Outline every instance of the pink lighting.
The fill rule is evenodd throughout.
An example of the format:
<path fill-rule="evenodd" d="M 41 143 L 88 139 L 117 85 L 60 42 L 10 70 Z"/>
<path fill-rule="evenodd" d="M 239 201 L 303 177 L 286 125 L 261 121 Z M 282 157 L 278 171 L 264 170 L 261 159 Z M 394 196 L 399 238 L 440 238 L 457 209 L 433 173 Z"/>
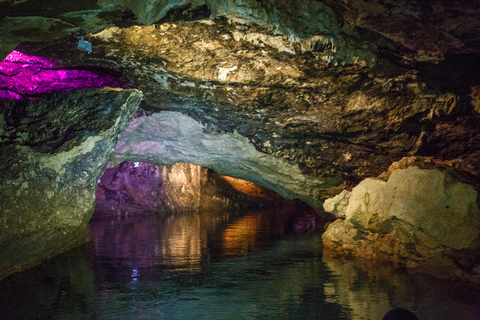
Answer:
<path fill-rule="evenodd" d="M 11 99 L 34 98 L 50 92 L 59 91 L 68 91 L 85 88 L 100 88 L 106 86 L 116 87 L 120 86 L 120 82 L 111 75 L 102 75 L 90 70 L 78 69 L 63 69 L 61 64 L 45 58 L 27 55 L 17 51 L 12 51 L 0 65 L 0 99 Z"/>

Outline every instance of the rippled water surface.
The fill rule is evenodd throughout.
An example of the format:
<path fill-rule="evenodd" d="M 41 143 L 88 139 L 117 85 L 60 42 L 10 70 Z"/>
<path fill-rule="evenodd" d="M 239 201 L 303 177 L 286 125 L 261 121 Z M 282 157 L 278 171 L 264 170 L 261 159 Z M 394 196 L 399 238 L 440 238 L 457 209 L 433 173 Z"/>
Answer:
<path fill-rule="evenodd" d="M 324 257 L 322 253 L 321 231 L 310 231 L 316 222 L 311 212 L 297 212 L 291 209 L 272 209 L 237 215 L 222 213 L 183 214 L 162 218 L 158 216 L 123 218 L 91 221 L 91 243 L 46 262 L 42 265 L 22 273 L 16 274 L 0 282 L 0 319 L 380 319 L 391 307 L 400 306 L 412 310 L 422 319 L 480 319 L 480 294 L 475 288 L 418 275 L 410 274 L 389 267 L 371 266 Z"/>

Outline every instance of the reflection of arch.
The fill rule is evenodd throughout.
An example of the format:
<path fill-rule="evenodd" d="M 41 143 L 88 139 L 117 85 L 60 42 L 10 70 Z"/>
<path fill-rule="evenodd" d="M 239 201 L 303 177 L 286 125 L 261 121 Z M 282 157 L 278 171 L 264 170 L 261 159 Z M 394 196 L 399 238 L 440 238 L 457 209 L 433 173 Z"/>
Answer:
<path fill-rule="evenodd" d="M 248 251 L 254 249 L 258 246 L 257 241 L 257 235 L 261 226 L 262 218 L 262 214 L 249 214 L 239 219 L 226 228 L 223 233 L 223 251 L 224 255 L 246 255 Z"/>
<path fill-rule="evenodd" d="M 320 208 L 322 203 L 320 199 L 321 194 L 328 189 L 341 183 L 340 178 L 318 178 L 302 174 L 297 164 L 278 157 L 260 152 L 244 137 L 237 133 L 209 134 L 204 126 L 190 117 L 177 112 L 162 112 L 151 116 L 136 118 L 121 135 L 113 156 L 114 163 L 119 163 L 123 161 L 139 161 L 164 164 L 170 164 L 178 162 L 190 163 L 210 168 L 221 174 L 249 181 L 272 190 L 289 199 L 297 198 L 306 202 L 316 208 Z"/>

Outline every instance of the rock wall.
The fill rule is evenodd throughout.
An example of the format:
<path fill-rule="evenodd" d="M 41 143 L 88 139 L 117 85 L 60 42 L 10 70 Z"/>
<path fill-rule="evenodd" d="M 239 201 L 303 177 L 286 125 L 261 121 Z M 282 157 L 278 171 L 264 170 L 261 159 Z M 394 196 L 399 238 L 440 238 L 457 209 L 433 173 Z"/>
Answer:
<path fill-rule="evenodd" d="M 223 176 L 207 168 L 188 163 L 180 163 L 164 166 L 141 162 L 123 162 L 117 166 L 108 168 L 98 182 L 96 193 L 95 213 L 93 218 L 148 215 L 155 214 L 165 217 L 173 213 L 208 211 L 216 212 L 220 211 L 235 212 L 239 209 L 254 209 L 268 207 L 274 207 L 291 203 L 270 190 L 246 181 Z"/>
<path fill-rule="evenodd" d="M 17 50 L 63 62 L 67 66 L 115 69 L 127 77 L 131 85 L 145 93 L 143 108 L 152 112 L 173 111 L 184 113 L 205 125 L 208 133 L 236 132 L 247 139 L 258 151 L 295 162 L 303 174 L 322 178 L 331 177 L 357 182 L 366 177 L 379 175 L 393 162 L 410 155 L 433 156 L 441 160 L 463 159 L 457 163 L 460 170 L 479 177 L 480 134 L 476 92 L 480 80 L 476 62 L 480 53 L 476 44 L 478 4 L 452 4 L 446 0 L 426 4 L 420 1 L 403 2 L 323 1 L 201 1 L 163 1 L 105 0 L 78 4 L 68 1 L 57 8 L 42 8 L 29 3 L 1 4 L 5 17 L 0 24 L 0 33 L 12 41 L 22 41 Z M 17 33 L 29 35 L 30 27 L 52 32 L 36 39 L 43 44 L 31 43 L 33 37 L 14 39 Z M 93 44 L 93 52 L 78 49 L 78 38 L 66 36 L 73 31 Z M 448 16 L 448 22 L 440 22 L 443 15 Z M 37 10 L 36 18 L 27 14 Z M 469 22 L 459 27 L 462 20 Z M 411 23 L 415 29 L 405 27 Z"/>
<path fill-rule="evenodd" d="M 0 278 L 11 272 L 21 270 L 85 242 L 88 235 L 88 222 L 93 212 L 97 180 L 103 172 L 116 143 L 118 135 L 129 123 L 140 102 L 142 95 L 137 91 L 82 90 L 74 92 L 53 94 L 40 100 L 23 100 L 15 102 L 7 102 L 0 106 L 0 159 L 0 200 Z"/>
<path fill-rule="evenodd" d="M 202 206 L 202 202 L 212 201 L 205 196 L 204 192 L 208 177 L 208 169 L 200 166 L 189 163 L 177 163 L 170 166 L 164 166 L 162 169 L 165 184 L 166 206 L 172 211 L 192 211 L 197 212 Z"/>
<path fill-rule="evenodd" d="M 21 41 L 49 42 L 76 33 L 94 33 L 114 24 L 122 26 L 136 24 L 149 25 L 155 23 L 209 19 L 225 16 L 232 20 L 263 25 L 290 38 L 294 52 L 312 51 L 328 61 L 338 63 L 359 60 L 371 63 L 376 61 L 374 51 L 378 48 L 388 49 L 398 54 L 399 58 L 406 62 L 419 61 L 438 61 L 444 58 L 446 52 L 478 52 L 477 37 L 479 6 L 477 2 L 454 2 L 444 0 L 432 2 L 416 1 L 374 1 L 370 2 L 354 0 L 330 1 L 298 1 L 272 0 L 264 1 L 242 0 L 215 1 L 209 0 L 109 0 L 88 1 L 54 0 L 45 5 L 37 1 L 0 1 L 0 61 Z"/>
<path fill-rule="evenodd" d="M 98 181 L 96 192 L 95 212 L 99 216 L 103 217 L 108 216 L 137 215 L 151 213 L 155 213 L 161 210 L 164 199 L 162 196 L 162 185 L 163 179 L 162 172 L 162 168 L 156 165 L 147 163 L 135 163 L 125 162 L 113 168 L 107 168 L 105 172 Z"/>
<path fill-rule="evenodd" d="M 340 218 L 330 225 L 323 236 L 325 248 L 344 254 L 356 256 L 361 258 L 387 260 L 405 264 L 410 267 L 428 267 L 432 264 L 436 265 L 436 269 L 445 268 L 439 274 L 480 280 L 478 253 L 480 245 L 480 212 L 478 208 L 477 193 L 471 186 L 460 182 L 447 172 L 436 169 L 421 169 L 415 166 L 394 170 L 387 181 L 376 179 L 367 179 L 363 181 L 350 192 L 346 191 L 331 199 L 326 200 L 324 208 Z"/>
<path fill-rule="evenodd" d="M 356 183 L 367 177 L 380 175 L 393 162 L 410 155 L 432 156 L 444 160 L 463 159 L 457 163 L 458 168 L 475 176 L 480 176 L 480 165 L 477 160 L 480 153 L 480 129 L 477 125 L 480 116 L 475 110 L 476 98 L 474 83 L 480 83 L 474 62 L 476 56 L 452 58 L 438 63 L 424 63 L 414 66 L 390 57 L 403 54 L 389 49 L 372 51 L 380 60 L 372 66 L 361 62 L 360 55 L 354 57 L 357 62 L 333 63 L 323 60 L 316 52 L 290 52 L 289 38 L 261 25 L 224 18 L 191 22 L 167 23 L 148 26 L 112 27 L 85 38 L 93 44 L 93 53 L 86 54 L 77 49 L 76 42 L 69 38 L 39 47 L 31 44 L 18 47 L 34 54 L 64 61 L 66 65 L 82 65 L 120 70 L 131 81 L 131 85 L 146 93 L 141 107 L 151 112 L 173 111 L 183 113 L 205 125 L 205 129 L 211 133 L 237 133 L 246 138 L 258 151 L 297 163 L 302 174 L 318 177 L 335 177 Z M 336 51 L 335 55 L 351 49 L 347 46 Z"/>
<path fill-rule="evenodd" d="M 366 177 L 376 176 L 402 157 L 420 155 L 452 162 L 468 183 L 479 187 L 480 168 L 479 59 L 479 2 L 366 0 L 302 1 L 267 0 L 263 1 L 149 0 L 49 1 L 48 5 L 38 1 L 0 1 L 0 61 L 15 48 L 29 56 L 51 58 L 69 68 L 116 70 L 129 79 L 128 84 L 145 92 L 142 107 L 155 115 L 134 122 L 124 134 L 115 154 L 115 161 L 149 161 L 168 164 L 181 161 L 208 166 L 220 172 L 249 180 L 273 189 L 286 197 L 303 199 L 318 209 L 328 189 L 343 182 L 354 185 Z M 372 221 L 349 217 L 332 225 L 351 224 L 352 238 L 386 236 L 386 250 L 377 250 L 364 241 L 365 247 L 394 259 L 420 254 L 422 259 L 436 252 L 471 250 L 475 246 L 469 226 L 448 220 L 450 204 L 434 202 L 429 212 L 441 212 L 442 223 L 425 233 L 433 224 L 422 210 L 417 218 L 405 214 L 400 228 L 388 209 L 379 210 Z M 10 140 L 0 152 L 10 160 L 1 165 L 24 171 L 32 157 L 19 146 L 18 153 L 23 162 L 10 159 L 14 143 L 25 143 L 36 152 L 64 155 L 87 142 L 85 151 L 97 144 L 86 126 L 80 130 L 67 125 L 56 131 L 49 128 L 49 122 L 41 117 L 34 125 L 36 133 L 1 131 Z M 378 203 L 384 203 L 395 188 L 367 181 L 362 184 L 383 195 Z M 452 226 L 462 234 L 452 248 L 446 240 Z M 22 200 L 20 186 L 18 197 L 7 191 L 8 206 L 14 206 Z M 0 84 L 0 96 L 19 98 L 19 94 Z M 476 225 L 470 211 L 457 203 L 455 213 L 464 212 L 466 219 Z M 80 35 L 93 45 L 92 53 L 78 47 Z M 408 194 L 416 208 L 431 200 Z M 397 240 L 403 242 L 404 253 L 390 253 Z M 335 208 L 339 212 L 350 206 L 345 195 Z M 409 237 L 418 233 L 422 245 L 414 249 Z M 62 178 L 63 172 L 47 176 L 45 185 Z M 3 71 L 4 83 L 20 75 Z M 19 218 L 11 212 L 3 220 L 6 225 Z M 99 176 L 96 172 L 84 171 L 88 181 Z M 391 230 L 407 229 L 405 240 Z M 108 117 L 93 126 L 112 126 Z M 77 156 L 74 171 L 85 164 Z M 72 121 L 86 121 L 74 116 L 83 112 L 71 112 Z M 63 162 L 55 161 L 55 167 L 62 169 Z M 21 111 L 10 119 L 23 118 Z M 35 76 L 44 72 L 36 69 Z M 367 207 L 375 207 L 370 200 Z"/>

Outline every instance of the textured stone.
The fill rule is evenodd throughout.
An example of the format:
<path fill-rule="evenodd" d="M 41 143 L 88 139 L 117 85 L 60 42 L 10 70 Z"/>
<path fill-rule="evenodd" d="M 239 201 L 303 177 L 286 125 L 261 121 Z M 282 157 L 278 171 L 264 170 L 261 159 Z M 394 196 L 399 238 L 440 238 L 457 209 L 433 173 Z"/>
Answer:
<path fill-rule="evenodd" d="M 13 271 L 18 271 L 87 241 L 88 222 L 93 212 L 96 183 L 106 166 L 119 134 L 129 123 L 141 99 L 141 94 L 137 91 L 84 90 L 69 93 L 55 94 L 41 100 L 26 100 L 6 103 L 0 107 L 3 119 L 3 125 L 0 146 L 0 174 L 2 178 L 0 185 L 0 255 L 0 278 Z"/>
<path fill-rule="evenodd" d="M 51 92 L 79 90 L 85 88 L 121 87 L 123 83 L 116 78 L 119 78 L 111 74 L 107 75 L 97 71 L 81 69 L 63 68 L 60 62 L 33 56 L 26 55 L 17 51 L 12 51 L 3 62 L 0 62 L 0 98 L 14 99 L 29 98 L 37 98 Z M 1 94 L 6 91 L 11 94 Z"/>
<path fill-rule="evenodd" d="M 384 66 L 371 66 L 347 61 L 336 65 L 323 60 L 311 53 L 288 53 L 289 38 L 258 24 L 246 23 L 221 18 L 187 23 L 167 23 L 146 27 L 110 28 L 86 38 L 94 47 L 93 53 L 86 55 L 65 39 L 37 49 L 32 45 L 21 47 L 33 54 L 63 60 L 66 65 L 84 65 L 121 70 L 145 95 L 144 108 L 152 112 L 169 110 L 183 113 L 205 124 L 210 132 L 237 132 L 248 139 L 259 151 L 296 162 L 304 174 L 321 177 L 336 176 L 348 180 L 355 181 L 384 172 L 392 162 L 409 155 L 433 156 L 441 160 L 463 159 L 455 164 L 457 168 L 475 176 L 480 175 L 480 129 L 477 125 L 480 115 L 466 111 L 472 108 L 467 92 L 454 93 L 476 79 L 473 71 L 456 81 L 441 75 L 448 71 L 467 72 L 460 67 L 454 68 L 440 63 L 421 70 L 394 67 L 393 61 L 383 61 Z M 432 82 L 443 87 L 441 91 L 430 88 Z"/>
<path fill-rule="evenodd" d="M 191 141 L 208 141 L 206 145 L 190 144 L 177 150 L 176 141 L 167 140 L 165 147 L 168 162 L 191 159 L 269 186 L 290 197 L 300 197 L 318 208 L 325 187 L 337 185 L 342 178 L 348 186 L 385 171 L 391 163 L 407 156 L 428 156 L 455 169 L 462 180 L 479 188 L 480 166 L 480 119 L 478 103 L 479 11 L 479 2 L 423 1 L 364 1 L 360 0 L 322 1 L 220 1 L 118 0 L 85 1 L 53 0 L 48 3 L 31 1 L 0 1 L 0 60 L 18 44 L 22 52 L 63 61 L 69 67 L 116 69 L 128 78 L 130 85 L 146 93 L 142 107 L 151 112 L 176 111 L 196 120 L 198 137 L 189 137 Z M 450 219 L 442 219 L 447 213 L 445 203 L 435 202 L 432 210 L 439 209 L 441 223 L 433 229 L 432 219 L 405 213 L 404 220 L 391 219 L 380 204 L 388 202 L 393 191 L 389 183 L 371 182 L 364 183 L 379 193 L 358 199 L 357 209 L 369 208 L 368 216 L 348 219 L 357 230 L 354 236 L 365 241 L 365 255 L 377 252 L 383 255 L 404 256 L 436 254 L 439 243 L 447 243 Z M 61 125 L 58 137 L 39 121 L 32 137 L 3 128 L 9 121 L 0 119 L 1 140 L 9 143 L 34 140 L 36 144 L 30 146 L 39 152 L 63 152 L 83 143 L 88 131 L 64 144 L 62 137 L 71 131 Z M 234 160 L 224 167 L 211 159 L 199 157 L 197 153 L 219 149 L 222 139 L 238 148 L 240 168 Z M 455 230 L 468 227 L 454 247 L 468 247 L 472 234 L 467 224 L 453 225 Z M 131 160 L 142 158 L 151 151 L 142 142 L 132 154 Z M 91 54 L 77 48 L 80 35 L 93 44 Z M 0 98 L 20 98 L 14 91 L 0 87 Z M 394 251 L 389 249 L 389 241 L 398 238 L 401 243 Z M 428 235 L 409 223 L 416 223 L 429 229 Z M 449 188 L 452 198 L 460 191 Z M 1 153 L 11 153 L 9 148 L 1 148 Z M 459 203 L 456 207 L 463 213 L 465 208 Z M 128 152 L 116 159 L 129 158 Z M 153 141 L 156 150 L 160 141 Z M 153 24 L 148 27 L 134 24 Z"/>
<path fill-rule="evenodd" d="M 345 212 L 347 208 L 348 205 L 351 192 L 347 191 L 348 190 L 343 190 L 341 193 L 336 196 L 332 198 L 326 199 L 324 202 L 323 207 L 325 211 L 333 214 L 334 215 L 338 218 L 345 218 Z"/>
<path fill-rule="evenodd" d="M 421 169 L 415 166 L 405 168 L 393 171 L 387 181 L 375 179 L 366 179 L 353 189 L 344 212 L 344 220 L 339 219 L 330 225 L 323 236 L 325 247 L 346 254 L 369 259 L 376 259 L 404 263 L 408 266 L 428 265 L 430 260 L 449 261 L 450 257 L 459 262 L 480 246 L 480 214 L 477 203 L 477 192 L 469 185 L 460 182 L 447 172 L 436 169 Z M 337 202 L 345 200 L 341 195 L 326 202 L 325 208 L 335 210 Z M 464 273 L 469 270 L 476 261 L 466 262 Z M 454 263 L 449 263 L 446 270 L 450 270 Z"/>
<path fill-rule="evenodd" d="M 361 226 L 367 229 L 379 228 L 380 224 L 392 219 L 411 225 L 436 240 L 438 244 L 456 249 L 464 249 L 478 246 L 478 241 L 480 226 L 480 213 L 477 206 L 477 192 L 470 186 L 457 181 L 447 173 L 436 170 L 423 170 L 416 167 L 410 167 L 405 169 L 395 170 L 391 175 L 387 182 L 371 179 L 363 180 L 352 192 L 345 214 L 347 220 L 353 220 Z"/>
<path fill-rule="evenodd" d="M 167 166 L 159 166 L 154 164 L 139 162 L 124 162 L 116 167 L 107 169 L 99 181 L 96 192 L 95 218 L 157 214 L 161 216 L 166 216 L 173 213 L 198 212 L 202 210 L 209 210 L 234 212 L 238 209 L 253 208 L 274 207 L 280 204 L 284 206 L 288 202 L 272 191 L 249 182 L 220 175 L 206 168 L 186 163 L 177 163 Z"/>
<path fill-rule="evenodd" d="M 376 55 L 371 53 L 378 49 L 390 51 L 406 64 L 415 61 L 437 61 L 443 59 L 446 52 L 461 53 L 478 52 L 478 37 L 476 31 L 479 26 L 478 15 L 480 10 L 477 2 L 453 2 L 444 0 L 427 3 L 419 0 L 411 1 L 380 1 L 369 2 L 357 0 L 328 1 L 298 1 L 294 2 L 282 0 L 266 1 L 243 0 L 239 1 L 189 0 L 180 1 L 162 0 L 135 1 L 135 0 L 67 1 L 53 0 L 47 5 L 33 1 L 10 2 L 0 1 L 0 27 L 3 43 L 17 43 L 21 41 L 49 41 L 75 32 L 86 33 L 96 32 L 113 24 L 130 25 L 134 23 L 147 25 L 181 20 L 187 21 L 211 18 L 226 17 L 234 21 L 250 24 L 254 23 L 266 26 L 280 34 L 287 36 L 296 52 L 313 51 L 322 59 L 334 62 L 358 59 L 364 61 L 376 60 Z"/>
<path fill-rule="evenodd" d="M 98 181 L 96 192 L 95 212 L 100 216 L 107 216 L 134 215 L 160 212 L 162 205 L 162 184 L 163 180 L 161 167 L 153 164 L 143 163 L 133 163 L 125 162 L 114 168 L 108 168 Z"/>
<path fill-rule="evenodd" d="M 243 179 L 268 188 L 287 198 L 292 199 L 296 198 L 304 201 L 316 208 L 320 208 L 322 202 L 321 197 L 322 192 L 340 183 L 340 179 L 332 178 L 320 179 L 303 174 L 295 163 L 270 155 L 258 151 L 248 140 L 237 133 L 210 134 L 205 126 L 191 118 L 178 112 L 163 112 L 149 116 L 135 119 L 131 124 L 121 135 L 112 158 L 115 163 L 126 161 L 140 161 L 166 165 L 178 162 L 190 163 L 210 168 L 221 174 Z"/>

